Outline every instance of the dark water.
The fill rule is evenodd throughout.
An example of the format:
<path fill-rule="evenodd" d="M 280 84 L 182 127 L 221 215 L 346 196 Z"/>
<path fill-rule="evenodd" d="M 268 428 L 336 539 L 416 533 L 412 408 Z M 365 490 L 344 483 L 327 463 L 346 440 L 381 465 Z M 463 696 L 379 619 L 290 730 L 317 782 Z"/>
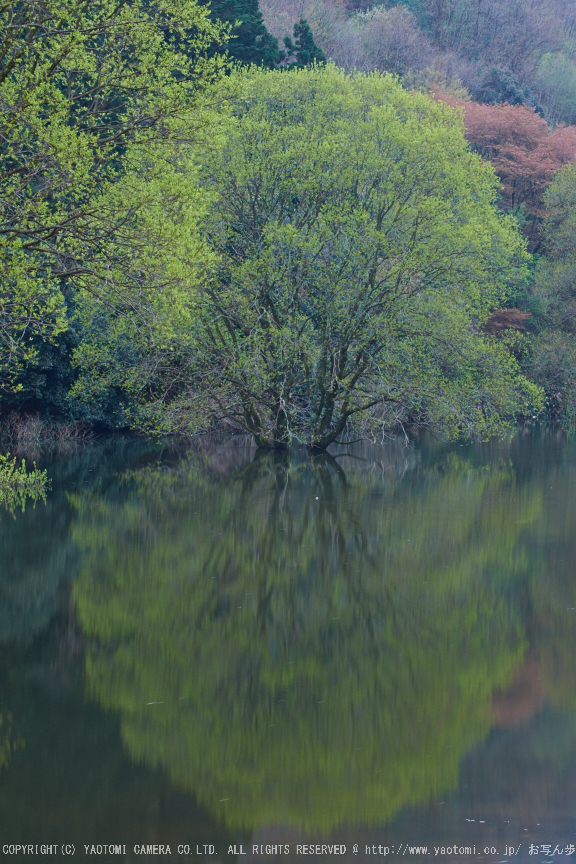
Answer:
<path fill-rule="evenodd" d="M 53 485 L 46 504 L 0 519 L 0 852 L 5 860 L 46 859 L 256 862 L 321 860 L 576 861 L 576 648 L 576 443 L 557 434 L 518 434 L 512 441 L 458 448 L 424 444 L 408 450 L 397 440 L 380 448 L 363 445 L 313 459 L 299 449 L 284 457 L 258 453 L 242 440 L 205 442 L 192 452 L 161 451 L 139 442 L 111 440 L 48 466 Z M 154 855 L 141 855 L 141 845 L 170 846 Z M 328 846 L 324 854 L 308 855 L 310 843 Z"/>

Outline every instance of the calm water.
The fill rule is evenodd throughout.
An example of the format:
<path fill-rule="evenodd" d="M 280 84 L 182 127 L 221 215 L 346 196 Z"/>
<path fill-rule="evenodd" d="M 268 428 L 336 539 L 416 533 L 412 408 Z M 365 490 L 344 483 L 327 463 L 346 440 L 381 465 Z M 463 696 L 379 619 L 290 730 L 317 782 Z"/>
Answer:
<path fill-rule="evenodd" d="M 545 432 L 485 446 L 358 446 L 311 460 L 303 449 L 282 457 L 258 453 L 242 440 L 207 442 L 193 452 L 157 451 L 141 442 L 111 440 L 48 466 L 53 486 L 46 503 L 16 515 L 0 514 L 0 848 L 5 860 L 25 860 L 9 844 L 32 844 L 35 857 L 53 861 L 194 860 L 232 862 L 306 861 L 305 844 L 341 845 L 343 854 L 314 856 L 319 860 L 576 861 L 576 769 L 576 443 Z M 139 856 L 140 845 L 170 846 L 170 855 Z M 93 849 L 91 845 L 119 844 L 122 850 Z M 74 857 L 63 854 L 62 843 L 75 846 Z"/>

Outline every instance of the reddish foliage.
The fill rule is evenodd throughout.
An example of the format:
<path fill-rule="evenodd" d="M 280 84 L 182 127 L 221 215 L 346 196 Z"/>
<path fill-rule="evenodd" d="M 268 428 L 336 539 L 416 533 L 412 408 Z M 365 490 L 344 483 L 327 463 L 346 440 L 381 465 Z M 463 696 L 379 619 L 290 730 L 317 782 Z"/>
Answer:
<path fill-rule="evenodd" d="M 527 214 L 541 218 L 545 213 L 542 198 L 544 191 L 560 168 L 573 160 L 576 154 L 576 126 L 560 126 L 553 130 L 531 107 L 502 104 L 490 105 L 464 101 L 437 92 L 436 98 L 464 111 L 466 135 L 472 149 L 490 161 L 501 181 L 505 209 L 513 209 L 524 203 Z"/>
<path fill-rule="evenodd" d="M 508 690 L 494 695 L 492 703 L 492 708 L 497 727 L 513 727 L 525 723 L 541 709 L 545 701 L 545 694 L 541 679 L 541 668 L 539 660 L 533 655 L 528 654 L 515 672 L 513 681 Z"/>
<path fill-rule="evenodd" d="M 526 329 L 526 324 L 531 315 L 516 308 L 508 308 L 494 311 L 489 317 L 485 324 L 483 329 L 487 334 L 494 335 L 498 334 L 508 329 L 523 331 Z"/>

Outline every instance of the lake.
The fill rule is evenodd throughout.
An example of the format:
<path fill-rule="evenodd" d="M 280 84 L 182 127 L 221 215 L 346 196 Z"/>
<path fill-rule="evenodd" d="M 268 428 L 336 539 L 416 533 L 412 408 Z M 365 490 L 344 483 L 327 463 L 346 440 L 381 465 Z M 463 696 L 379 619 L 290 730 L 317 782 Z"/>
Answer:
<path fill-rule="evenodd" d="M 362 442 L 314 457 L 298 447 L 286 454 L 261 453 L 244 438 L 202 440 L 189 448 L 114 437 L 46 463 L 52 486 L 45 503 L 0 516 L 0 848 L 6 861 L 37 857 L 58 861 L 214 861 L 247 864 L 284 861 L 548 861 L 576 860 L 576 442 L 555 431 L 524 430 L 507 441 L 463 446 L 389 439 L 379 446 Z"/>

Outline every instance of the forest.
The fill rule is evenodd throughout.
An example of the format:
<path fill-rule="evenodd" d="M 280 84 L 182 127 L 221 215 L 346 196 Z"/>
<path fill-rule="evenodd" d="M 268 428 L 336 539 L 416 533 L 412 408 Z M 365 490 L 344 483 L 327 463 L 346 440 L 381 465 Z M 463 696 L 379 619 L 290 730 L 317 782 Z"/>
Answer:
<path fill-rule="evenodd" d="M 0 443 L 14 453 L 33 425 L 37 439 L 127 428 L 154 435 L 188 435 L 217 429 L 251 434 L 259 447 L 284 450 L 296 440 L 317 451 L 344 439 L 427 429 L 444 439 L 486 438 L 527 420 L 576 426 L 576 10 L 567 0 L 410 0 L 375 4 L 356 0 L 160 0 L 152 1 L 9 0 L 0 11 Z M 26 494 L 27 475 L 7 458 L 1 465 L 0 497 Z"/>

